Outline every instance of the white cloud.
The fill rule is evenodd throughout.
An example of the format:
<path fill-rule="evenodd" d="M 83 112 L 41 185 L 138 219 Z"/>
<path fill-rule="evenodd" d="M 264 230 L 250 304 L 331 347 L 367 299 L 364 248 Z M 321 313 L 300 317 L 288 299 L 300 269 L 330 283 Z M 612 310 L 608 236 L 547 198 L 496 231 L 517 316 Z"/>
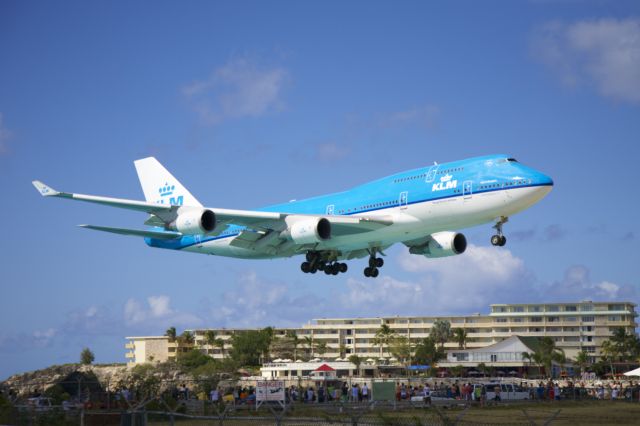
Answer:
<path fill-rule="evenodd" d="M 331 162 L 341 160 L 345 158 L 350 154 L 351 150 L 348 146 L 339 144 L 334 142 L 328 142 L 317 145 L 317 158 L 322 161 L 326 161 Z"/>
<path fill-rule="evenodd" d="M 9 149 L 7 143 L 11 136 L 11 132 L 7 129 L 4 126 L 4 120 L 3 113 L 0 112 L 0 155 L 3 155 L 8 153 Z"/>
<path fill-rule="evenodd" d="M 152 296 L 148 297 L 146 306 L 134 299 L 128 299 L 124 307 L 124 321 L 127 326 L 152 326 L 156 327 L 173 326 L 195 326 L 199 325 L 203 322 L 197 315 L 173 310 L 170 306 L 170 297 L 163 295 L 158 296 Z"/>
<path fill-rule="evenodd" d="M 342 300 L 343 305 L 365 310 L 368 314 L 373 315 L 383 307 L 386 314 L 397 314 L 408 313 L 417 314 L 428 312 L 436 314 L 484 311 L 490 303 L 498 303 L 513 300 L 527 291 L 534 292 L 535 284 L 532 275 L 524 266 L 524 262 L 505 249 L 498 249 L 491 247 L 479 247 L 470 245 L 464 255 L 435 259 L 431 259 L 403 252 L 398 259 L 401 267 L 406 271 L 416 273 L 416 278 L 409 282 L 383 276 L 374 281 L 368 280 L 364 282 L 351 279 L 347 283 L 349 291 Z"/>
<path fill-rule="evenodd" d="M 616 284 L 608 281 L 592 282 L 589 269 L 584 266 L 576 265 L 567 269 L 562 280 L 552 283 L 549 287 L 547 295 L 558 300 L 626 300 L 635 300 L 637 295 L 633 286 Z"/>
<path fill-rule="evenodd" d="M 549 22 L 535 30 L 531 42 L 532 55 L 555 71 L 566 85 L 577 86 L 583 84 L 594 85 L 600 94 L 613 99 L 636 103 L 640 102 L 640 18 L 618 19 L 606 19 L 583 21 L 567 24 L 557 21 Z"/>
<path fill-rule="evenodd" d="M 436 127 L 437 125 L 440 114 L 440 109 L 437 105 L 428 104 L 428 105 L 410 108 L 405 110 L 397 111 L 389 113 L 381 117 L 377 120 L 379 126 L 384 128 L 393 127 L 401 127 L 411 125 L 415 125 L 425 127 L 429 129 Z"/>
<path fill-rule="evenodd" d="M 326 315 L 332 311 L 331 306 L 323 298 L 310 294 L 298 295 L 293 292 L 289 285 L 279 282 L 270 282 L 259 277 L 254 271 L 246 273 L 240 277 L 236 286 L 223 294 L 221 298 L 214 301 L 205 301 L 211 319 L 216 326 L 264 327 L 269 325 L 286 326 L 299 326 L 301 321 L 305 321 L 319 314 Z"/>
<path fill-rule="evenodd" d="M 229 119 L 245 117 L 257 117 L 273 111 L 277 111 L 283 108 L 281 93 L 288 78 L 288 72 L 283 68 L 278 67 L 267 69 L 261 69 L 246 58 L 232 60 L 223 66 L 216 69 L 209 78 L 194 82 L 182 88 L 182 93 L 205 124 L 214 125 Z"/>

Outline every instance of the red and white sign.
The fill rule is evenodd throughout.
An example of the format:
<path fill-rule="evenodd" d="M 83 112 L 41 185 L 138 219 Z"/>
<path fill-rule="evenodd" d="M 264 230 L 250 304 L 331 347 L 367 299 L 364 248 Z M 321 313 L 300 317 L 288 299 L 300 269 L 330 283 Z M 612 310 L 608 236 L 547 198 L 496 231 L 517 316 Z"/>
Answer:
<path fill-rule="evenodd" d="M 280 380 L 270 380 L 266 381 L 262 380 L 256 381 L 256 402 L 264 402 L 271 401 L 284 403 L 285 399 L 285 382 Z"/>

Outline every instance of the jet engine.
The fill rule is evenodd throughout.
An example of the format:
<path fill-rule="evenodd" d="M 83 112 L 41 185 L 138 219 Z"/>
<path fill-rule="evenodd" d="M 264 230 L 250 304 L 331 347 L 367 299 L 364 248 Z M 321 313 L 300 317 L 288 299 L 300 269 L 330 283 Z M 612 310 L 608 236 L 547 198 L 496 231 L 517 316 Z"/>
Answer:
<path fill-rule="evenodd" d="M 447 231 L 431 234 L 428 240 L 425 244 L 410 247 L 410 253 L 423 255 L 428 258 L 438 258 L 461 254 L 466 250 L 467 244 L 466 237 L 461 233 Z"/>
<path fill-rule="evenodd" d="M 313 244 L 328 240 L 331 236 L 331 223 L 325 218 L 303 218 L 290 216 L 285 220 L 290 224 L 288 228 L 282 232 L 281 236 L 291 240 L 297 244 Z"/>
<path fill-rule="evenodd" d="M 216 218 L 213 211 L 206 209 L 191 209 L 184 212 L 180 212 L 174 223 L 172 224 L 172 228 L 184 234 L 189 235 L 205 234 L 213 231 L 216 225 Z"/>

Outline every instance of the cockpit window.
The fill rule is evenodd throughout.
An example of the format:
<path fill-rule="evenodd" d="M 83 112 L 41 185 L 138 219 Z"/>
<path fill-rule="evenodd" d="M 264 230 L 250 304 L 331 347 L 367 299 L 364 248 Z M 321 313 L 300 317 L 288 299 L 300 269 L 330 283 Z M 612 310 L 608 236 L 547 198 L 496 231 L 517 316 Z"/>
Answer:
<path fill-rule="evenodd" d="M 508 158 L 507 161 L 510 162 L 519 162 L 514 158 Z"/>

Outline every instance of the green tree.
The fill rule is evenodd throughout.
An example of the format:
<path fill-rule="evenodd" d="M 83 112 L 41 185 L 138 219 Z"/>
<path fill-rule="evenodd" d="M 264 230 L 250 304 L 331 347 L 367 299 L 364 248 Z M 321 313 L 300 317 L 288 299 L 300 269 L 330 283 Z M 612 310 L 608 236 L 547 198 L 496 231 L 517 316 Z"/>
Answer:
<path fill-rule="evenodd" d="M 444 344 L 451 339 L 451 325 L 449 321 L 445 320 L 436 320 L 433 324 L 429 336 L 438 344 L 440 348 L 444 348 Z"/>
<path fill-rule="evenodd" d="M 357 374 L 360 376 L 361 375 L 360 371 L 360 367 L 363 361 L 362 358 L 355 354 L 348 356 L 348 361 L 355 365 L 356 367 Z"/>
<path fill-rule="evenodd" d="M 389 348 L 392 354 L 398 361 L 402 365 L 406 367 L 410 362 L 411 360 L 412 353 L 410 341 L 406 336 L 395 336 L 390 342 Z"/>
<path fill-rule="evenodd" d="M 168 328 L 165 333 L 165 336 L 167 336 L 171 342 L 175 341 L 177 336 L 177 332 L 175 327 L 171 326 L 173 327 Z"/>
<path fill-rule="evenodd" d="M 453 329 L 453 337 L 454 339 L 458 344 L 459 349 L 465 349 L 466 347 L 466 342 L 468 335 L 466 330 L 462 328 L 457 328 Z"/>
<path fill-rule="evenodd" d="M 295 330 L 287 330 L 286 334 L 285 332 L 285 337 L 289 340 L 291 345 L 293 349 L 293 358 L 295 362 L 298 358 L 297 353 L 297 349 L 301 342 Z"/>
<path fill-rule="evenodd" d="M 436 343 L 432 337 L 427 337 L 422 340 L 415 348 L 414 359 L 418 364 L 425 365 L 429 365 L 432 369 L 436 366 L 438 361 L 445 358 L 446 355 L 443 349 L 438 347 Z"/>
<path fill-rule="evenodd" d="M 261 359 L 268 360 L 269 349 L 273 335 L 273 329 L 269 327 L 270 330 L 265 329 L 261 330 L 251 330 L 235 333 L 231 338 L 231 348 L 228 355 L 239 365 L 246 366 L 259 366 Z"/>
<path fill-rule="evenodd" d="M 483 376 L 485 376 L 489 370 L 489 369 L 485 363 L 483 361 L 476 366 L 477 370 L 483 374 Z"/>
<path fill-rule="evenodd" d="M 315 347 L 314 343 L 313 335 L 311 336 L 304 336 L 304 343 L 308 350 L 308 359 L 309 359 L 313 358 L 314 348 Z"/>
<path fill-rule="evenodd" d="M 88 365 L 92 364 L 95 359 L 94 353 L 88 348 L 86 346 L 81 352 L 80 356 L 80 360 L 81 364 L 86 365 Z"/>
<path fill-rule="evenodd" d="M 458 366 L 451 367 L 450 370 L 452 376 L 455 377 L 462 377 L 463 372 L 464 374 L 465 367 L 461 365 L 456 365 Z"/>
<path fill-rule="evenodd" d="M 589 355 L 586 351 L 582 350 L 577 354 L 575 359 L 575 363 L 580 369 L 581 373 L 585 373 L 586 369 L 590 364 L 590 359 Z"/>
<path fill-rule="evenodd" d="M 522 355 L 523 358 L 536 363 L 540 367 L 545 367 L 545 374 L 551 375 L 552 371 L 552 367 L 553 363 L 563 364 L 567 361 L 563 349 L 556 347 L 555 342 L 551 337 L 543 337 L 538 340 L 538 346 L 533 353 L 523 352 Z"/>
<path fill-rule="evenodd" d="M 206 364 L 215 362 L 211 357 L 203 353 L 200 350 L 192 349 L 182 354 L 178 360 L 178 364 L 185 369 L 190 372 Z"/>
<path fill-rule="evenodd" d="M 221 352 L 223 359 L 225 355 L 224 348 L 225 343 L 223 339 L 219 338 L 214 330 L 207 330 L 204 334 L 204 339 L 205 343 L 211 347 L 217 347 L 221 349 Z"/>
<path fill-rule="evenodd" d="M 397 334 L 390 328 L 388 324 L 382 324 L 380 328 L 376 332 L 373 340 L 373 344 L 379 346 L 380 350 L 380 357 L 384 356 L 383 355 L 383 348 L 388 348 L 390 342 Z"/>
<path fill-rule="evenodd" d="M 345 358 L 346 356 L 346 346 L 344 343 L 340 343 L 339 346 L 339 357 L 341 358 Z"/>
<path fill-rule="evenodd" d="M 323 359 L 324 359 L 324 355 L 327 351 L 328 347 L 326 342 L 322 341 L 321 341 L 316 344 L 316 351 L 320 358 Z"/>
<path fill-rule="evenodd" d="M 273 326 L 268 326 L 259 331 L 259 337 L 260 345 L 262 349 L 262 354 L 261 354 L 263 362 L 270 360 L 270 348 L 275 336 L 275 330 Z"/>

